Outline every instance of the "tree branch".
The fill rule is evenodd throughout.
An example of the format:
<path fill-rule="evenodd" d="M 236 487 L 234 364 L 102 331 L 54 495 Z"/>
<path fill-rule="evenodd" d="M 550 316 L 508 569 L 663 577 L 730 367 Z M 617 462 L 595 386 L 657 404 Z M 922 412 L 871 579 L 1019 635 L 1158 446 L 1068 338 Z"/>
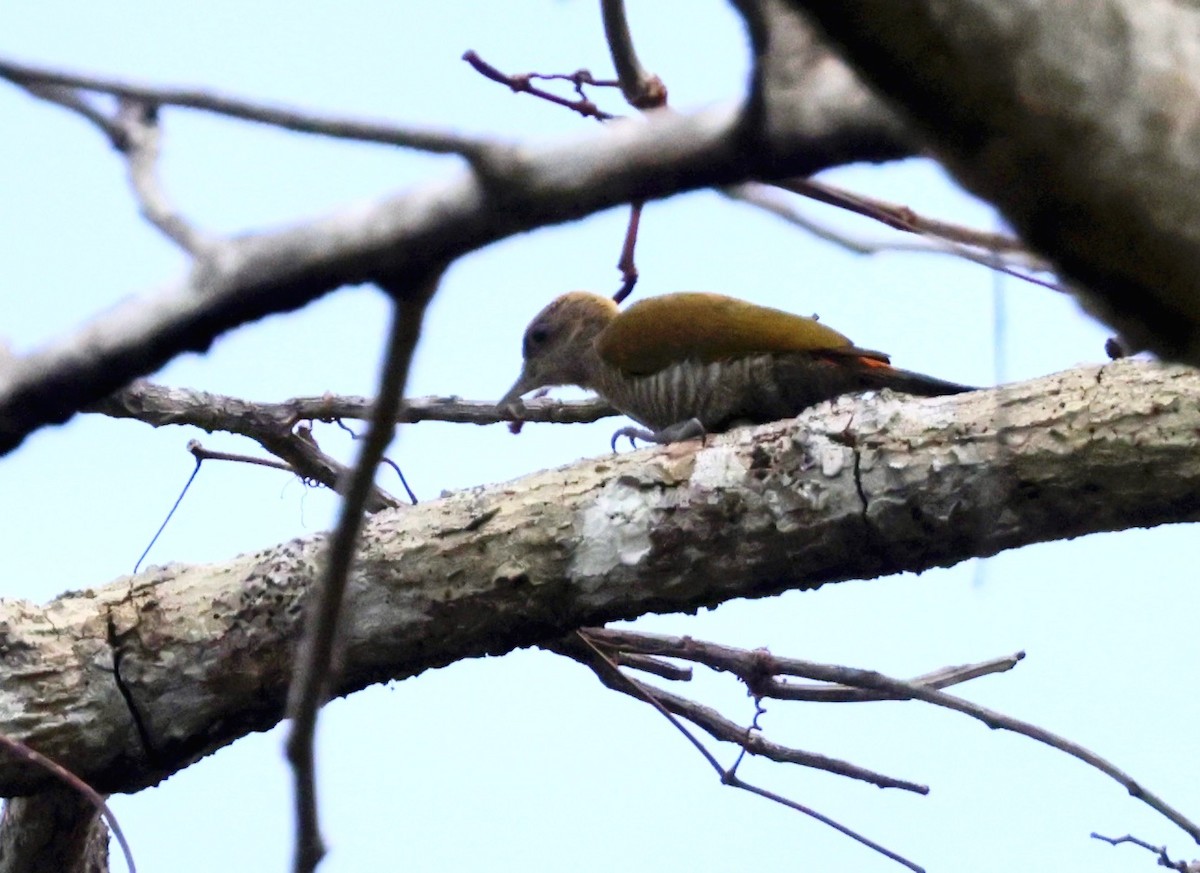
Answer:
<path fill-rule="evenodd" d="M 488 146 L 487 141 L 450 132 L 320 114 L 289 107 L 274 106 L 197 88 L 169 87 L 69 72 L 20 63 L 0 57 L 0 77 L 33 91 L 44 86 L 62 87 L 139 101 L 156 106 L 176 106 L 309 134 L 410 148 L 433 153 L 462 155 L 471 159 Z"/>
<path fill-rule="evenodd" d="M 366 524 L 349 585 L 343 672 L 338 694 L 459 660 L 557 639 L 570 630 L 653 612 L 688 611 L 736 597 L 761 597 L 836 581 L 941 566 L 1027 544 L 1099 531 L 1200 519 L 1200 462 L 1193 448 L 1200 421 L 1200 375 L 1184 368 L 1125 361 L 991 390 L 918 401 L 889 393 L 845 398 L 790 420 L 695 442 L 610 457 L 373 516 Z M 213 566 L 155 568 L 101 587 L 66 595 L 41 608 L 18 600 L 0 604 L 11 664 L 0 676 L 0 729 L 53 757 L 101 791 L 136 791 L 251 730 L 266 729 L 280 719 L 304 600 L 327 540 L 318 535 Z M 0 759 L 0 795 L 38 791 L 47 777 L 27 764 Z"/>
<path fill-rule="evenodd" d="M 288 431 L 301 421 L 367 420 L 370 416 L 373 400 L 359 396 L 327 394 L 313 397 L 299 397 L 276 403 L 252 401 L 195 389 L 175 387 L 139 380 L 84 410 L 114 418 L 139 420 L 154 427 L 173 425 L 191 425 L 210 432 L 221 431 L 239 434 L 257 440 L 265 434 Z M 396 423 L 415 423 L 426 421 L 487 425 L 513 421 L 511 411 L 498 409 L 494 401 L 467 400 L 456 396 L 426 396 L 405 399 Z M 620 414 L 599 398 L 573 401 L 536 398 L 523 401 L 520 421 L 547 423 L 587 423 Z"/>
<path fill-rule="evenodd" d="M 1193 146 L 1200 126 L 1200 9 L 1193 3 L 1134 0 L 1088 0 L 1067 4 L 1052 0 L 1015 0 L 1001 4 L 985 0 L 856 0 L 834 3 L 790 0 L 791 7 L 806 11 L 872 85 L 902 108 L 919 133 L 962 184 L 997 206 L 1020 235 L 1078 285 L 1083 303 L 1117 328 L 1133 348 L 1147 348 L 1169 357 L 1200 365 L 1200 294 L 1196 293 L 1195 265 L 1200 258 L 1200 201 L 1189 193 L 1200 188 L 1200 165 Z"/>
<path fill-rule="evenodd" d="M 474 156 L 479 172 L 468 172 L 398 195 L 281 231 L 255 233 L 216 243 L 187 275 L 162 290 L 119 306 L 39 351 L 0 363 L 0 454 L 11 450 L 37 427 L 58 423 L 184 351 L 203 350 L 221 333 L 269 314 L 296 309 L 343 285 L 370 282 L 377 275 L 419 273 L 435 263 L 444 264 L 492 242 L 542 226 L 569 221 L 615 205 L 759 177 L 804 175 L 848 161 L 891 159 L 908 153 L 889 114 L 866 96 L 859 83 L 825 53 L 823 63 L 814 55 L 808 77 L 790 83 L 792 99 L 806 98 L 806 111 L 756 117 L 763 129 L 750 130 L 739 111 L 726 106 L 689 116 L 662 114 L 632 123 L 613 123 L 567 144 L 516 149 L 493 143 Z M 146 100 L 165 99 L 162 89 L 147 95 L 144 88 L 47 73 L 41 81 L 97 88 Z M 0 61 L 0 75 L 28 82 L 31 70 Z M 187 94 L 166 94 L 183 101 Z"/>

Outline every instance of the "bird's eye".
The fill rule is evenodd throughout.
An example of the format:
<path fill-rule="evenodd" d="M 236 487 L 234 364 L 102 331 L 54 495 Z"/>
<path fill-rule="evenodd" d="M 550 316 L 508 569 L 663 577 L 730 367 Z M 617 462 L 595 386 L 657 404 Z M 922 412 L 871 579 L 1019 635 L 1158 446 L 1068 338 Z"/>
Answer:
<path fill-rule="evenodd" d="M 524 344 L 524 356 L 528 357 L 544 345 L 549 338 L 551 333 L 550 329 L 544 325 L 535 325 L 530 328 L 526 334 Z"/>

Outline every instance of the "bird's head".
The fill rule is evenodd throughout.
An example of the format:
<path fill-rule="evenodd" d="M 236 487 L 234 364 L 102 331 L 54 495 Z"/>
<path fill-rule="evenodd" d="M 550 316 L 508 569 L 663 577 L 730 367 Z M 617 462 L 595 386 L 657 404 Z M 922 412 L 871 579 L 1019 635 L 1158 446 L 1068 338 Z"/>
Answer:
<path fill-rule="evenodd" d="M 523 395 L 538 388 L 562 385 L 593 387 L 593 372 L 598 363 L 595 347 L 595 339 L 618 315 L 617 305 L 609 298 L 588 292 L 576 291 L 559 296 L 538 313 L 526 329 L 523 341 L 524 364 L 521 374 L 512 387 L 497 404 L 502 410 L 514 407 Z"/>

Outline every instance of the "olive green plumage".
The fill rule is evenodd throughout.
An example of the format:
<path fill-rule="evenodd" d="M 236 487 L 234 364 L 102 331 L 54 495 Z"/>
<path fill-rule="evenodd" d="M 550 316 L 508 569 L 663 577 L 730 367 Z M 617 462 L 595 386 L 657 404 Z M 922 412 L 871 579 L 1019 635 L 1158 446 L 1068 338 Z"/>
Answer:
<path fill-rule="evenodd" d="M 625 429 L 619 434 L 665 441 L 706 432 L 718 432 L 740 423 L 759 423 L 792 416 L 809 406 L 846 393 L 883 388 L 925 396 L 958 393 L 971 388 L 891 367 L 886 354 L 855 347 L 847 337 L 813 319 L 715 294 L 681 293 L 642 300 L 621 313 L 611 299 L 585 292 L 570 292 L 555 299 L 536 316 L 525 332 L 523 373 L 499 404 L 511 407 L 522 395 L 539 387 L 572 384 L 596 391 L 618 409 L 655 432 Z"/>

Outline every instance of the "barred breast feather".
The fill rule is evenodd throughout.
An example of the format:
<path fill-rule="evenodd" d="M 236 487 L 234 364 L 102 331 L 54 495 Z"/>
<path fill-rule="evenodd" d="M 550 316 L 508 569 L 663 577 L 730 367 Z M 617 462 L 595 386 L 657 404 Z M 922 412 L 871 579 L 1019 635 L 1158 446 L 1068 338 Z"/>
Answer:
<path fill-rule="evenodd" d="M 873 387 L 860 376 L 837 365 L 802 353 L 785 354 L 758 354 L 708 363 L 693 359 L 669 365 L 648 376 L 631 376 L 607 365 L 601 372 L 599 390 L 617 409 L 649 428 L 659 429 L 696 417 L 709 432 L 719 432 L 739 422 L 766 422 L 794 416 L 809 406 L 850 391 Z"/>

